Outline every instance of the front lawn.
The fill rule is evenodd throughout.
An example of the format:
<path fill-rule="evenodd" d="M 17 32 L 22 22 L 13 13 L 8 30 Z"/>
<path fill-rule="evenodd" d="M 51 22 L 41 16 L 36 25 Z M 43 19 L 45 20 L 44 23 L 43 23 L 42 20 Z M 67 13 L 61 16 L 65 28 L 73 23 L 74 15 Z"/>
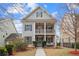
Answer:
<path fill-rule="evenodd" d="M 29 48 L 25 51 L 16 52 L 15 56 L 34 56 L 36 52 L 36 48 Z"/>
<path fill-rule="evenodd" d="M 52 48 L 44 48 L 45 52 L 47 56 L 74 56 L 70 54 L 69 55 L 69 51 L 73 51 L 75 49 L 65 48 L 58 48 L 60 49 Z"/>

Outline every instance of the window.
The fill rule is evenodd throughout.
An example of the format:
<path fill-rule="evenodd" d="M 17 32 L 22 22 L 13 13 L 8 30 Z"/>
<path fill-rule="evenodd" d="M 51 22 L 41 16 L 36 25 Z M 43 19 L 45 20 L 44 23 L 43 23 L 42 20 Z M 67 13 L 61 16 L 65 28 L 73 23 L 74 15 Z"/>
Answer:
<path fill-rule="evenodd" d="M 38 17 L 38 11 L 36 14 L 36 17 Z"/>
<path fill-rule="evenodd" d="M 43 17 L 43 12 L 41 11 L 36 13 L 36 17 Z"/>
<path fill-rule="evenodd" d="M 26 37 L 26 40 L 28 44 L 32 44 L 32 37 L 28 36 L 30 37 Z"/>
<path fill-rule="evenodd" d="M 42 16 L 42 11 L 41 13 L 41 18 Z"/>
<path fill-rule="evenodd" d="M 25 25 L 25 31 L 32 31 L 32 25 Z"/>
<path fill-rule="evenodd" d="M 49 43 L 53 42 L 53 39 L 51 38 L 47 38 L 47 43 Z"/>

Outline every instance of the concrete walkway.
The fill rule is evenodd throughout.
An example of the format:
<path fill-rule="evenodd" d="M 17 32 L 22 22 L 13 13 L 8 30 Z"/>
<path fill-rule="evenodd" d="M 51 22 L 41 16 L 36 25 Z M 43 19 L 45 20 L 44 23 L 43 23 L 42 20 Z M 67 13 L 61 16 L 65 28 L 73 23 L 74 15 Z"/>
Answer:
<path fill-rule="evenodd" d="M 46 56 L 46 55 L 43 48 L 42 47 L 38 47 L 36 51 L 35 57 L 36 56 Z"/>

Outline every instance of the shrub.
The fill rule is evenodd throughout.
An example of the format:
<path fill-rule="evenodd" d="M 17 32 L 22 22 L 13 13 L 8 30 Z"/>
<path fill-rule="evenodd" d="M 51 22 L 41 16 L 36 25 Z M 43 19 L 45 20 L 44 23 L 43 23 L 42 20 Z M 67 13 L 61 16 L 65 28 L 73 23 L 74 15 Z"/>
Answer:
<path fill-rule="evenodd" d="M 4 47 L 0 47 L 0 56 L 7 56 L 8 54 L 7 49 Z"/>
<path fill-rule="evenodd" d="M 27 46 L 27 44 L 26 43 L 22 43 L 20 47 L 21 51 L 25 51 Z"/>
<path fill-rule="evenodd" d="M 76 43 L 76 48 L 79 49 L 79 43 Z M 72 43 L 72 48 L 74 48 L 75 43 Z"/>
<path fill-rule="evenodd" d="M 45 47 L 46 45 L 46 41 L 43 41 L 42 43 L 42 47 Z"/>
<path fill-rule="evenodd" d="M 61 48 L 60 43 L 57 43 L 57 46 L 54 48 L 60 49 Z"/>
<path fill-rule="evenodd" d="M 79 43 L 76 43 L 76 46 L 78 50 L 79 48 Z"/>
<path fill-rule="evenodd" d="M 74 48 L 74 43 L 72 43 L 72 47 L 70 48 Z"/>
<path fill-rule="evenodd" d="M 13 55 L 13 45 L 7 45 L 5 46 L 7 50 L 9 55 Z"/>
<path fill-rule="evenodd" d="M 55 48 L 60 49 L 61 47 L 60 46 L 56 46 Z"/>
<path fill-rule="evenodd" d="M 37 42 L 35 41 L 33 41 L 33 44 L 36 48 L 37 46 Z"/>
<path fill-rule="evenodd" d="M 57 43 L 57 46 L 60 46 L 60 43 Z"/>
<path fill-rule="evenodd" d="M 20 43 L 15 46 L 17 52 L 18 51 L 25 51 L 27 46 L 27 44 L 25 43 Z"/>

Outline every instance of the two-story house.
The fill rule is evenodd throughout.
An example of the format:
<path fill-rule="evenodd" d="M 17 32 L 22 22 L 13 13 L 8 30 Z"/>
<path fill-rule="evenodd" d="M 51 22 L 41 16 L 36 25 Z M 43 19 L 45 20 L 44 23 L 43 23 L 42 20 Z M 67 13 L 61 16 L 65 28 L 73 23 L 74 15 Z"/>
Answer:
<path fill-rule="evenodd" d="M 53 16 L 49 14 L 45 9 L 41 7 L 38 7 L 29 14 L 22 20 L 23 26 L 23 33 L 22 33 L 25 40 L 29 45 L 33 45 L 33 41 L 36 41 L 37 43 L 38 48 L 40 46 L 41 47 L 42 46 L 42 42 L 45 41 L 46 41 L 46 45 L 49 45 L 54 46 L 55 42 L 55 28 L 54 28 L 56 21 L 54 17 L 51 17 Z"/>

